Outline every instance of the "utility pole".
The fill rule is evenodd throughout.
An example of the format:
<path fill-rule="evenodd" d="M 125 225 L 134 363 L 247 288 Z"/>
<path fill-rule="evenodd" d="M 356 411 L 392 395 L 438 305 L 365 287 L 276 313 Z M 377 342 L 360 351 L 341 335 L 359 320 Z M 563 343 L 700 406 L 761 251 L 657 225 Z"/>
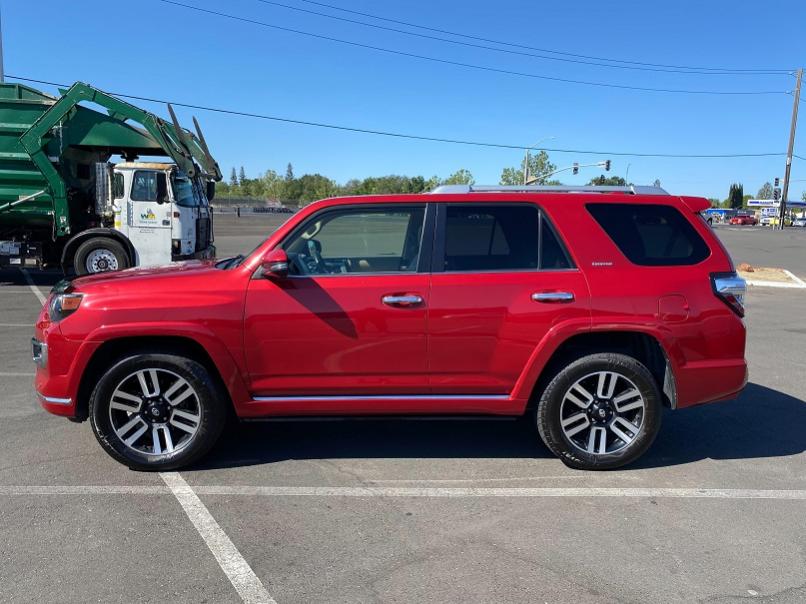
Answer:
<path fill-rule="evenodd" d="M 796 74 L 796 88 L 794 94 L 794 102 L 791 123 L 790 134 L 787 154 L 782 196 L 779 211 L 779 226 L 782 231 L 785 228 L 784 221 L 789 188 L 790 176 L 797 122 L 799 104 L 803 72 L 803 68 L 799 68 Z"/>
<path fill-rule="evenodd" d="M 2 37 L 2 17 L 0 12 L 0 83 L 4 83 L 4 64 L 3 60 Z"/>
<path fill-rule="evenodd" d="M 525 153 L 523 173 L 523 184 L 526 185 L 529 180 L 529 164 L 530 156 L 529 149 L 526 149 Z"/>

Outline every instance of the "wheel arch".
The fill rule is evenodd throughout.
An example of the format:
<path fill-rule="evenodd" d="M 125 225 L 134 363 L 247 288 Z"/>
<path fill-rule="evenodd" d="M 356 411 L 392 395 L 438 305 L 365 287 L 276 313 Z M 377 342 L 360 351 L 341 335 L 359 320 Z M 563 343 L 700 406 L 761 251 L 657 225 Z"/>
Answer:
<path fill-rule="evenodd" d="M 134 246 L 128 237 L 124 234 L 114 229 L 99 227 L 85 230 L 77 234 L 68 240 L 62 249 L 61 260 L 61 267 L 66 274 L 70 269 L 74 269 L 73 261 L 77 248 L 85 241 L 94 237 L 105 237 L 113 240 L 123 245 L 129 258 L 131 267 L 135 265 L 137 256 Z"/>
<path fill-rule="evenodd" d="M 237 376 L 230 375 L 238 370 L 232 367 L 224 368 L 224 376 L 209 351 L 209 345 L 203 344 L 191 337 L 172 335 L 148 335 L 146 336 L 129 336 L 110 339 L 101 344 L 93 353 L 86 365 L 79 382 L 76 396 L 75 421 L 83 421 L 88 418 L 90 396 L 101 375 L 109 368 L 124 357 L 145 353 L 172 354 L 189 358 L 198 362 L 207 370 L 213 380 L 225 396 L 228 409 L 233 415 L 235 409 L 228 384 L 232 385 Z"/>
<path fill-rule="evenodd" d="M 646 366 L 654 378 L 661 393 L 664 406 L 674 409 L 677 405 L 677 396 L 674 369 L 669 354 L 656 334 L 636 329 L 615 329 L 611 330 L 597 330 L 571 335 L 558 344 L 540 370 L 528 396 L 527 410 L 536 406 L 543 391 L 556 373 L 563 367 L 577 359 L 590 354 L 608 352 L 625 354 L 634 358 Z"/>

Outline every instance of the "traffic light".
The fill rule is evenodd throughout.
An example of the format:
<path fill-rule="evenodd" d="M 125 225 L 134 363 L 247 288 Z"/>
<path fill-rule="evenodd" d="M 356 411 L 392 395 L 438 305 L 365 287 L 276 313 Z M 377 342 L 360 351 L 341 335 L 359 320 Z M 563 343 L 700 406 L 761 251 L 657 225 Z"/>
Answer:
<path fill-rule="evenodd" d="M 605 171 L 610 171 L 611 165 L 611 159 L 610 161 L 609 159 L 605 161 Z"/>
<path fill-rule="evenodd" d="M 573 163 L 572 172 L 575 176 L 576 175 L 579 173 L 579 164 L 576 162 Z"/>
<path fill-rule="evenodd" d="M 774 185 L 772 185 L 776 188 L 780 187 L 779 186 L 780 181 L 779 177 L 775 177 L 774 180 Z"/>
<path fill-rule="evenodd" d="M 781 197 L 781 189 L 776 186 L 777 187 L 773 189 L 773 197 L 774 201 L 780 201 Z"/>

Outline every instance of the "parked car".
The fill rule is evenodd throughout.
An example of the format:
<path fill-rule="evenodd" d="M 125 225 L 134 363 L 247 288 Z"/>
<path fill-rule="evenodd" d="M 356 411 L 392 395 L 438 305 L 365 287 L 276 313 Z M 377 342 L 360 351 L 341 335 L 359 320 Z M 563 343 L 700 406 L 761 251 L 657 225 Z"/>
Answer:
<path fill-rule="evenodd" d="M 248 256 L 89 276 L 62 283 L 52 291 L 38 319 L 33 342 L 37 391 L 43 407 L 51 413 L 90 423 L 100 444 L 112 457 L 134 469 L 172 470 L 197 461 L 212 448 L 231 412 L 240 419 L 368 415 L 531 415 L 544 444 L 571 468 L 613 469 L 635 460 L 649 448 L 659 430 L 663 407 L 678 409 L 735 397 L 746 385 L 744 286 L 724 248 L 699 214 L 709 204 L 705 199 L 606 187 L 512 189 L 458 186 L 428 194 L 354 197 L 325 200 L 304 207 Z"/>
<path fill-rule="evenodd" d="M 734 225 L 754 225 L 758 224 L 758 220 L 752 215 L 738 215 L 730 218 L 729 224 Z"/>
<path fill-rule="evenodd" d="M 802 217 L 796 218 L 792 221 L 792 226 L 797 227 L 806 227 L 806 216 Z"/>

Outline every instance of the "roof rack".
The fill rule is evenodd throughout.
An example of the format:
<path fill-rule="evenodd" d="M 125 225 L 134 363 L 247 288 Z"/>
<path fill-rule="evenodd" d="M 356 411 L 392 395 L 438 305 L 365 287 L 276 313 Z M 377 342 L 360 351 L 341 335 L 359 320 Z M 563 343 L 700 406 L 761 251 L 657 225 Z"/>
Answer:
<path fill-rule="evenodd" d="M 616 193 L 652 195 L 670 195 L 667 191 L 660 187 L 631 185 L 627 186 L 598 186 L 592 185 L 576 186 L 554 185 L 441 185 L 432 190 L 432 194 L 455 194 L 479 192 L 542 192 L 565 193 Z"/>

